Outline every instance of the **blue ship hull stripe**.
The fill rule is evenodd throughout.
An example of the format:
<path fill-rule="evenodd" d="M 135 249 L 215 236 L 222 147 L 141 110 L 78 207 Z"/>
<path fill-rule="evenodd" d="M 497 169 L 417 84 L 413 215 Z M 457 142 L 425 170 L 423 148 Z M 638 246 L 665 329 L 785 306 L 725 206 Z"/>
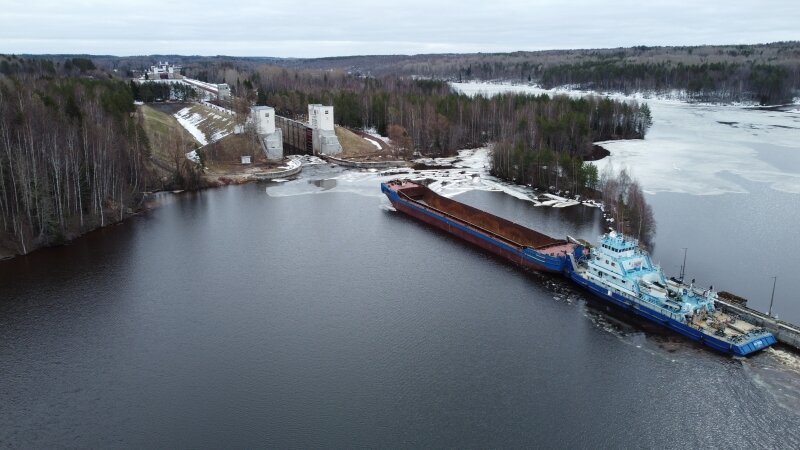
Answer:
<path fill-rule="evenodd" d="M 719 339 L 713 335 L 709 335 L 686 324 L 648 308 L 644 305 L 629 300 L 613 292 L 609 295 L 608 290 L 604 287 L 583 278 L 575 272 L 571 272 L 570 277 L 575 283 L 588 290 L 600 298 L 663 326 L 667 327 L 683 335 L 724 353 L 731 353 L 739 356 L 743 356 L 776 343 L 776 339 L 771 335 L 755 338 L 743 343 L 730 343 Z"/>
<path fill-rule="evenodd" d="M 400 203 L 407 207 L 411 208 L 436 220 L 458 229 L 485 241 L 498 248 L 513 254 L 517 257 L 526 260 L 553 272 L 562 272 L 565 268 L 567 259 L 566 256 L 555 257 L 538 252 L 532 249 L 526 251 L 510 245 L 463 224 L 448 218 L 401 198 L 398 193 L 382 184 L 382 191 L 388 196 L 391 201 Z"/>

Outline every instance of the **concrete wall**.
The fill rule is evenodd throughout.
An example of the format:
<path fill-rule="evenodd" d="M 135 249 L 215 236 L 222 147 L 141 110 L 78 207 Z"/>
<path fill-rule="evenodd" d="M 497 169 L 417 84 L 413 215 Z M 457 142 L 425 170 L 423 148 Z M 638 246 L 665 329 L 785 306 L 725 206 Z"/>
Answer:
<path fill-rule="evenodd" d="M 283 159 L 284 155 L 282 130 L 277 128 L 274 132 L 262 137 L 267 158 L 270 160 L 279 160 Z"/>
<path fill-rule="evenodd" d="M 313 154 L 313 148 L 311 140 L 311 129 L 305 123 L 276 115 L 276 127 L 282 131 L 284 142 L 284 153 L 293 154 Z"/>
<path fill-rule="evenodd" d="M 770 317 L 763 313 L 749 308 L 745 306 L 737 305 L 731 302 L 717 299 L 716 305 L 727 312 L 737 314 L 756 325 L 766 328 L 774 335 L 779 342 L 790 346 L 800 350 L 800 329 L 795 325 Z"/>
<path fill-rule="evenodd" d="M 377 169 L 375 170 L 404 167 L 408 167 L 410 165 L 405 161 L 351 161 L 338 158 L 331 156 L 325 156 L 324 158 L 328 161 L 346 167 L 350 167 L 366 169 Z"/>
<path fill-rule="evenodd" d="M 266 181 L 271 180 L 277 178 L 283 178 L 295 175 L 301 172 L 302 168 L 302 162 L 298 159 L 290 159 L 286 165 L 286 169 L 282 170 L 270 172 L 264 172 L 256 173 L 251 176 L 258 181 Z"/>
<path fill-rule="evenodd" d="M 312 129 L 312 143 L 315 155 L 325 154 L 326 155 L 336 155 L 342 152 L 342 148 L 334 131 L 330 130 Z"/>

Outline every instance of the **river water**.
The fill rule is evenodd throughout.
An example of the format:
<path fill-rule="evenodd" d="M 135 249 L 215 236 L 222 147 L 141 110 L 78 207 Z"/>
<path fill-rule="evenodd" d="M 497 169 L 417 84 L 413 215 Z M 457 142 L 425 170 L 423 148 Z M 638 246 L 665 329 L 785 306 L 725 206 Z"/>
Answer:
<path fill-rule="evenodd" d="M 73 447 L 107 448 L 288 447 L 532 447 L 637 448 L 648 447 L 797 448 L 800 444 L 800 362 L 794 354 L 771 349 L 746 359 L 726 357 L 601 306 L 560 279 L 525 271 L 393 210 L 379 192 L 379 175 L 320 165 L 306 167 L 300 178 L 285 183 L 253 184 L 155 198 L 162 206 L 120 225 L 99 230 L 64 247 L 43 250 L 0 264 L 0 446 L 32 448 Z M 457 198 L 555 235 L 593 236 L 601 232 L 598 208 L 541 208 L 500 192 L 471 190 Z"/>

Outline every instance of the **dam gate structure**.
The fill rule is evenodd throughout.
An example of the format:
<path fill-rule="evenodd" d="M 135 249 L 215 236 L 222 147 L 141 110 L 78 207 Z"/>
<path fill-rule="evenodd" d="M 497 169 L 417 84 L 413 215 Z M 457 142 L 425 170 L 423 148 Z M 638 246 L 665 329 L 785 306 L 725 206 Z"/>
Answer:
<path fill-rule="evenodd" d="M 282 131 L 284 148 L 285 154 L 314 155 L 312 144 L 312 129 L 304 123 L 299 121 L 280 116 L 275 116 L 275 126 Z"/>

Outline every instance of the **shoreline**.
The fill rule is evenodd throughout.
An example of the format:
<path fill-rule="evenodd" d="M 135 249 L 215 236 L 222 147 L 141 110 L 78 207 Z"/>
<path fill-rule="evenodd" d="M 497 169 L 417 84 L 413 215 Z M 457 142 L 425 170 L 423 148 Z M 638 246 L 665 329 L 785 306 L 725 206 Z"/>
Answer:
<path fill-rule="evenodd" d="M 118 225 L 126 221 L 130 218 L 144 213 L 153 208 L 141 207 L 131 212 L 125 212 L 121 219 L 114 220 L 102 225 L 95 226 L 78 233 L 70 233 L 70 237 L 65 237 L 64 240 L 53 244 L 41 244 L 30 247 L 28 252 L 23 254 L 10 249 L 10 245 L 15 245 L 16 241 L 12 242 L 0 242 L 0 262 L 12 260 L 21 257 L 27 256 L 46 248 L 53 248 L 67 245 L 80 238 L 95 231 L 110 227 L 114 225 Z M 141 203 L 144 204 L 147 196 L 160 192 L 170 192 L 168 191 L 157 191 L 151 192 L 144 196 Z"/>
<path fill-rule="evenodd" d="M 792 102 L 785 103 L 763 105 L 755 101 L 723 101 L 693 100 L 685 90 L 675 89 L 667 91 L 635 91 L 627 92 L 615 90 L 600 91 L 584 88 L 578 85 L 562 85 L 551 87 L 545 87 L 537 83 L 506 79 L 485 80 L 476 79 L 460 81 L 447 80 L 449 85 L 477 85 L 508 86 L 541 91 L 536 93 L 551 95 L 577 95 L 581 96 L 592 95 L 603 97 L 620 97 L 626 99 L 638 101 L 654 101 L 675 102 L 701 106 L 717 106 L 772 110 L 780 110 L 788 108 L 800 108 L 800 98 L 794 97 Z M 516 91 L 520 93 L 531 93 L 524 91 Z"/>
<path fill-rule="evenodd" d="M 148 205 L 148 198 L 160 193 L 169 193 L 176 195 L 186 192 L 196 192 L 233 185 L 240 185 L 256 182 L 267 182 L 278 179 L 294 177 L 301 173 L 304 165 L 302 159 L 309 157 L 305 155 L 290 155 L 281 170 L 271 171 L 253 171 L 253 167 L 243 166 L 241 171 L 235 173 L 223 174 L 203 175 L 201 185 L 193 189 L 166 189 L 142 192 L 143 196 L 139 203 L 141 206 L 134 209 L 128 208 L 131 212 L 126 212 L 122 219 L 111 221 L 101 226 L 93 227 L 76 234 L 70 234 L 70 237 L 59 243 L 50 245 L 44 244 L 31 247 L 26 254 L 19 253 L 13 247 L 17 245 L 17 241 L 0 241 L 0 262 L 12 260 L 18 257 L 26 256 L 43 249 L 67 245 L 80 238 L 90 233 L 113 225 L 117 225 L 131 218 L 148 212 L 158 207 L 158 204 Z M 308 164 L 315 164 L 309 160 Z"/>
<path fill-rule="evenodd" d="M 60 242 L 53 244 L 41 244 L 30 247 L 27 253 L 19 253 L 11 247 L 18 245 L 16 241 L 0 241 L 0 262 L 12 260 L 18 257 L 26 256 L 43 249 L 68 245 L 74 241 L 95 231 L 123 223 L 129 219 L 148 212 L 158 207 L 158 204 L 148 205 L 148 198 L 160 193 L 169 193 L 176 195 L 186 192 L 197 192 L 208 189 L 218 188 L 230 185 L 237 185 L 255 182 L 268 181 L 278 178 L 295 176 L 302 171 L 302 162 L 297 158 L 290 158 L 287 169 L 273 172 L 246 173 L 230 174 L 230 176 L 214 176 L 214 178 L 203 176 L 203 184 L 193 189 L 170 189 L 142 192 L 143 196 L 136 209 L 128 208 L 121 219 L 110 221 L 103 225 L 95 226 L 78 233 L 70 233 L 69 237 Z"/>

